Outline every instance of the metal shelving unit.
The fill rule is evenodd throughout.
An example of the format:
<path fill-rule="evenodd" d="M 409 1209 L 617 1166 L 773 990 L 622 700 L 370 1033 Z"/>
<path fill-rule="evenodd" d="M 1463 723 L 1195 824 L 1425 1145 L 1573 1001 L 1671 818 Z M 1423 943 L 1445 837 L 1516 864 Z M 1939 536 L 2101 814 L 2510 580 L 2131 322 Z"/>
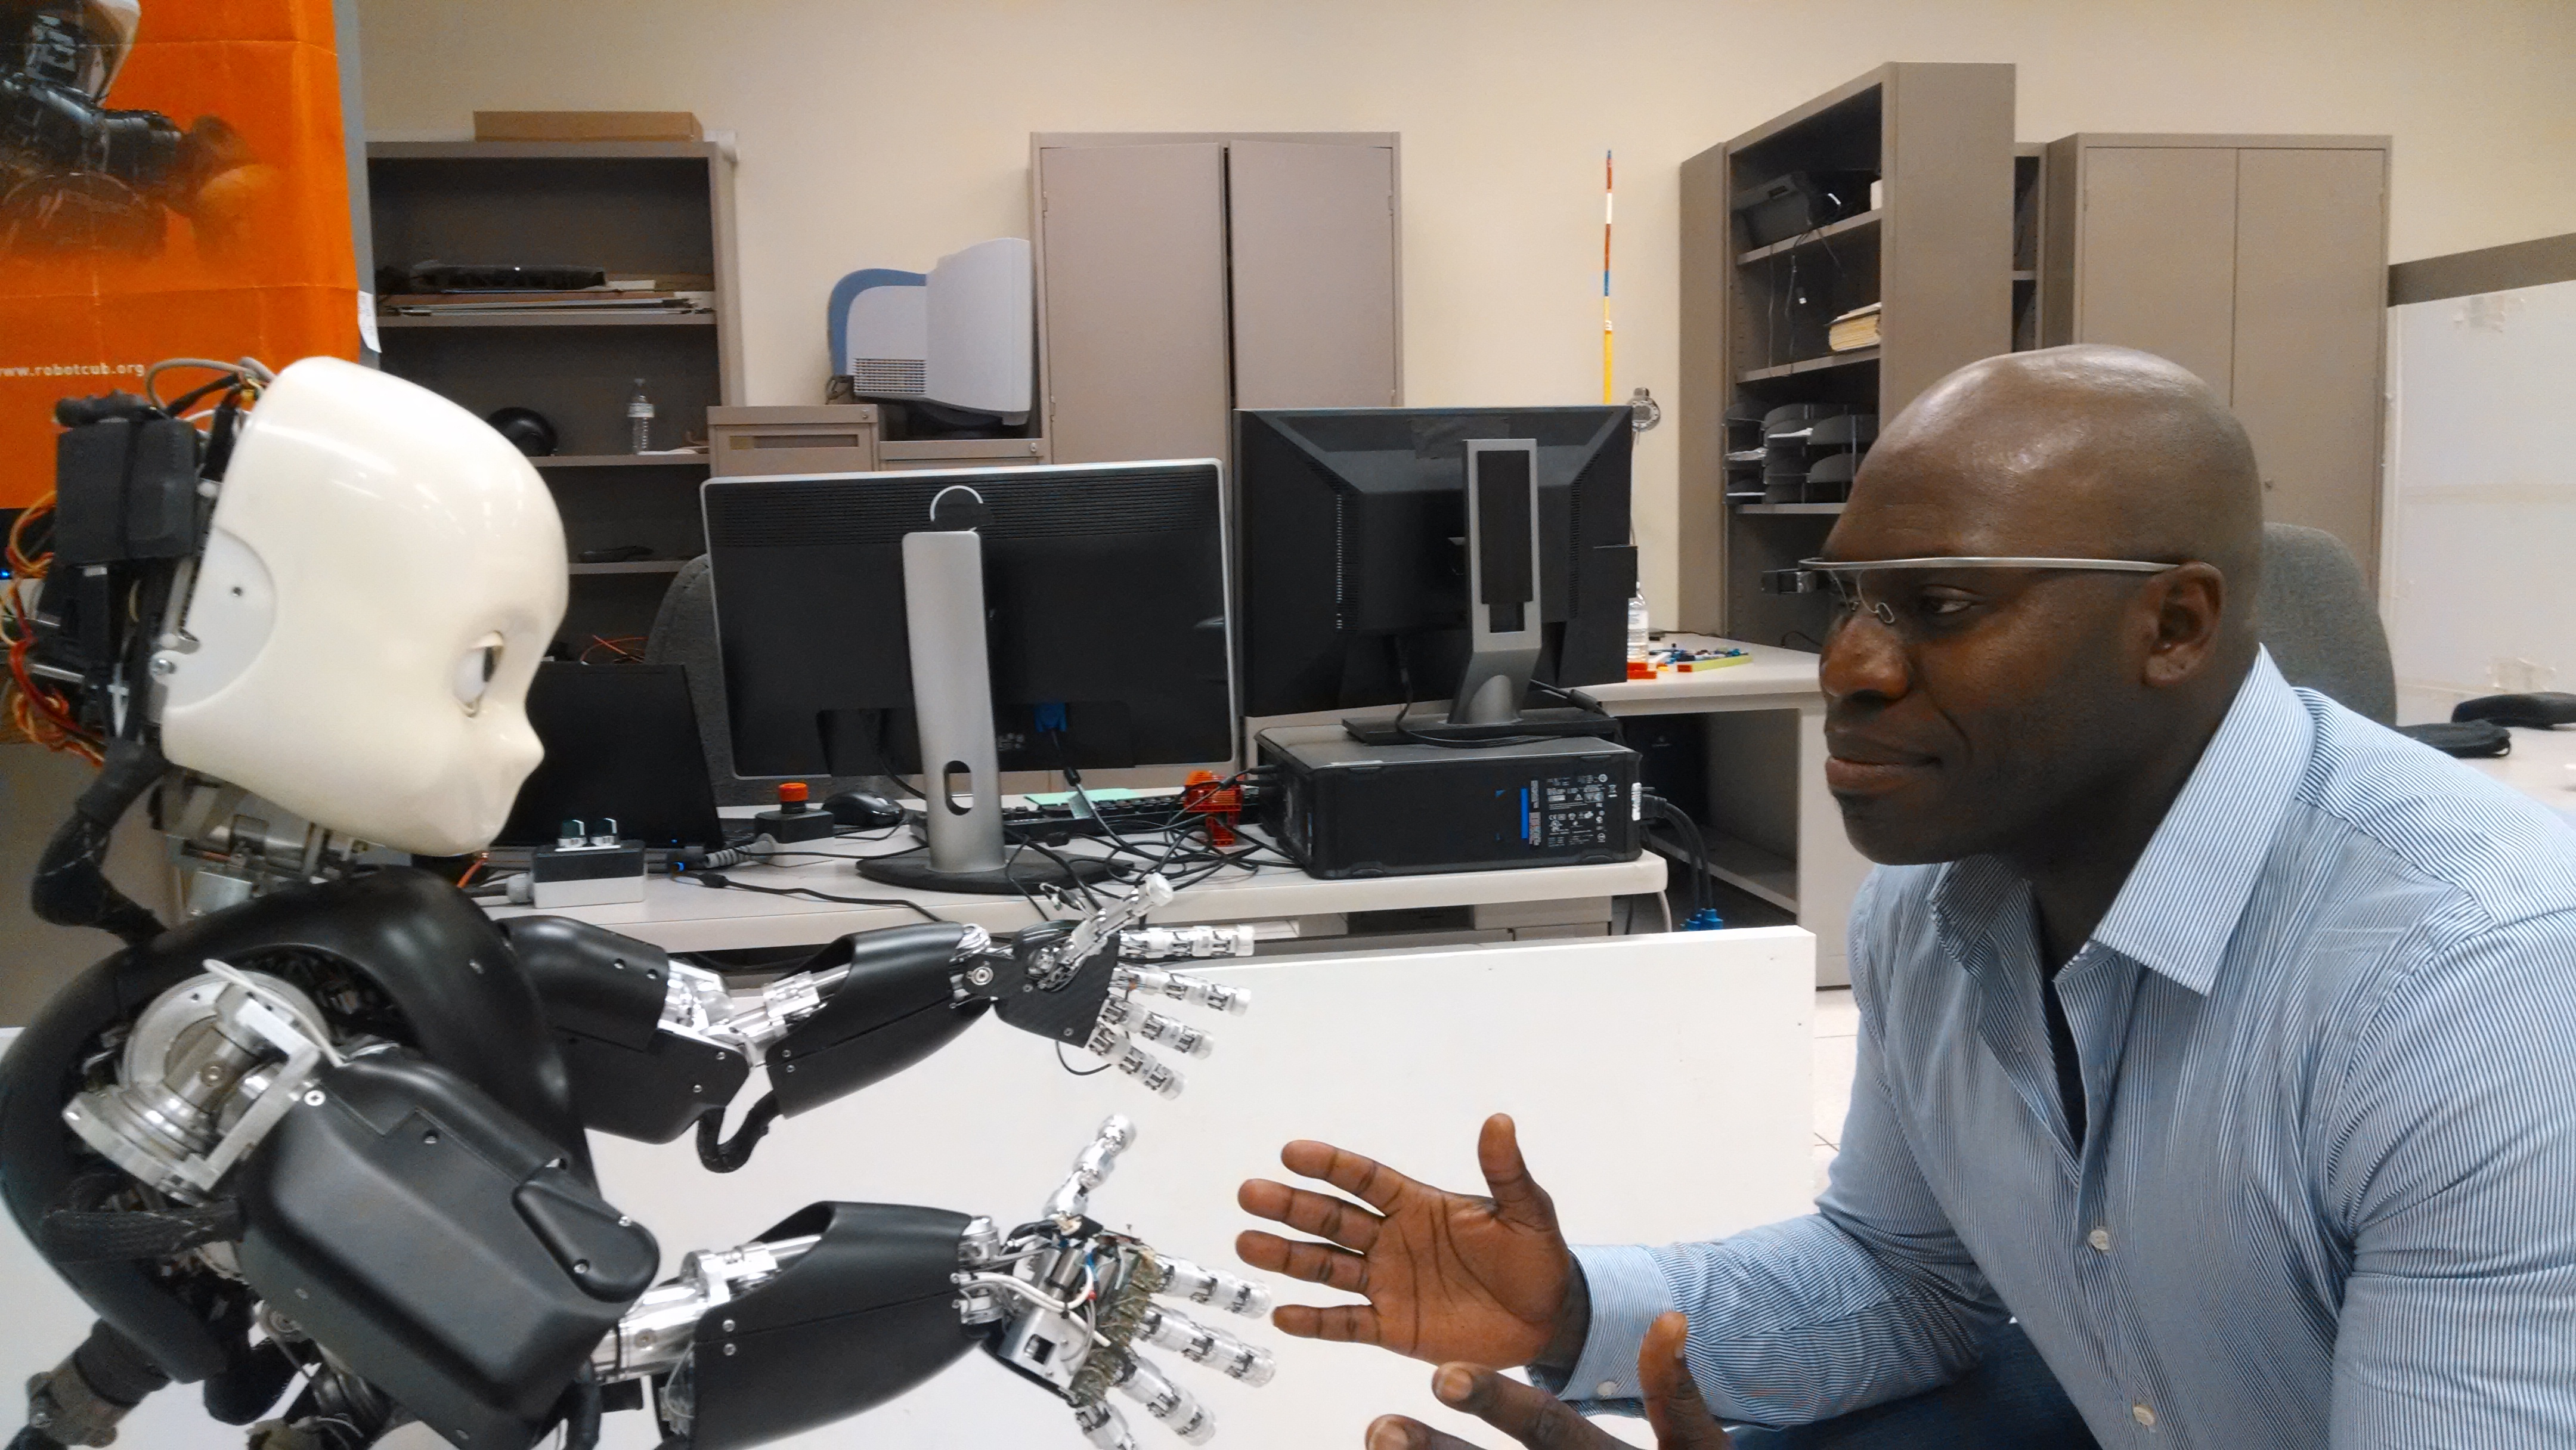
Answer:
<path fill-rule="evenodd" d="M 642 545 L 652 556 L 613 564 L 567 564 L 575 583 L 560 639 L 576 648 L 594 635 L 635 635 L 646 631 L 670 576 L 704 548 L 696 495 L 708 472 L 707 454 L 624 454 L 624 406 L 639 376 L 657 406 L 657 442 L 669 446 L 706 433 L 706 408 L 741 401 L 740 332 L 733 235 L 732 158 L 717 144 L 700 142 L 379 142 L 367 150 L 373 256 L 380 266 L 402 268 L 424 262 L 569 263 L 621 273 L 712 278 L 715 308 L 697 312 L 578 309 L 523 313 L 378 316 L 384 369 L 431 388 L 481 416 L 510 405 L 535 408 L 553 424 L 564 452 L 532 459 L 554 491 L 571 554 Z"/>
<path fill-rule="evenodd" d="M 1889 417 L 1941 374 L 2012 346 L 2015 289 L 2011 274 L 2038 264 L 2015 256 L 2014 68 L 2006 64 L 1887 64 L 1686 161 L 1682 166 L 1681 591 L 1681 627 L 1737 639 L 1814 648 L 1825 632 L 1828 605 L 1818 596 L 1763 594 L 1759 576 L 1818 553 L 1841 504 L 1743 502 L 1728 497 L 1728 453 L 1747 453 L 1741 426 L 1731 441 L 1727 424 L 1789 403 L 1840 403 Z M 1757 247 L 1729 203 L 1746 189 L 1801 172 L 1869 172 L 1881 182 L 1876 207 Z M 1882 339 L 1876 346 L 1835 354 L 1825 339 L 1832 318 L 1873 302 L 1882 308 Z"/>

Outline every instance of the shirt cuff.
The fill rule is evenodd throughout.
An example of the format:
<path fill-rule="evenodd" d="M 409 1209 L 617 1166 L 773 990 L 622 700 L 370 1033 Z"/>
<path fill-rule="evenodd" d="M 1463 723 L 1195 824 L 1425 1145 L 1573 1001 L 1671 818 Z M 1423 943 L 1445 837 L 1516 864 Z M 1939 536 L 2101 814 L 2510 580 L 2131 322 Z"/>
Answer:
<path fill-rule="evenodd" d="M 1586 1278 L 1590 1299 L 1590 1324 L 1584 1347 L 1562 1386 L 1550 1387 L 1571 1405 L 1634 1411 L 1642 1402 L 1642 1391 L 1635 1381 L 1638 1357 L 1646 1332 L 1657 1317 L 1678 1307 L 1651 1249 L 1641 1246 L 1588 1246 L 1571 1250 Z"/>

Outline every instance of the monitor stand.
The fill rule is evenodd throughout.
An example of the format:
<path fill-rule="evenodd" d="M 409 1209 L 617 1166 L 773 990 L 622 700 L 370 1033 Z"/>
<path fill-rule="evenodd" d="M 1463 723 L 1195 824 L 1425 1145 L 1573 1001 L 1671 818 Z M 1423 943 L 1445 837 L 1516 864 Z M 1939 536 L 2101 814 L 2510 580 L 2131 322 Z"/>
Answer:
<path fill-rule="evenodd" d="M 1362 744 L 1481 744 L 1524 739 L 1614 735 L 1618 726 L 1607 716 L 1579 709 L 1522 710 L 1541 648 L 1539 491 L 1536 441 L 1527 439 L 1468 440 L 1464 443 L 1468 531 L 1468 608 L 1472 649 L 1446 721 L 1398 719 L 1394 713 L 1344 719 L 1345 732 Z"/>
<path fill-rule="evenodd" d="M 1006 847 L 989 675 L 980 536 L 970 528 L 909 533 L 902 542 L 909 650 L 925 801 L 926 853 L 861 860 L 858 874 L 881 884 L 931 891 L 1002 895 L 1026 894 L 1044 886 L 1075 886 L 1107 878 L 1110 865 L 1096 858 L 1057 857 Z"/>

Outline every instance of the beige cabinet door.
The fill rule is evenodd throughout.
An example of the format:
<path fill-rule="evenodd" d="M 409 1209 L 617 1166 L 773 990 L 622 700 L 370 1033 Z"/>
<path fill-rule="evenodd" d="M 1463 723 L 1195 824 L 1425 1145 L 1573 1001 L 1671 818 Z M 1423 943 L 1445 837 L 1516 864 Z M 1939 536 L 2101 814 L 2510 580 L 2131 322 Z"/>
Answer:
<path fill-rule="evenodd" d="M 1056 463 L 1228 456 L 1229 418 L 1223 146 L 1212 142 L 1123 146 L 1044 147 L 1039 151 L 1039 265 L 1045 347 L 1046 433 Z"/>
<path fill-rule="evenodd" d="M 2076 267 L 2075 340 L 2136 348 L 2160 355 L 2194 372 L 2225 398 L 2232 387 L 2237 245 L 2237 151 L 2231 147 L 2092 147 L 2084 152 L 2080 181 L 2081 248 Z"/>
<path fill-rule="evenodd" d="M 1234 140 L 1228 147 L 1235 406 L 1244 408 L 1392 406 L 1399 402 L 1395 164 L 1391 147 Z"/>
<path fill-rule="evenodd" d="M 2266 519 L 2325 529 L 2345 542 L 2375 580 L 2386 284 L 2385 152 L 2377 149 L 2278 148 L 2240 152 L 2233 408 L 2250 433 L 2264 480 Z"/>

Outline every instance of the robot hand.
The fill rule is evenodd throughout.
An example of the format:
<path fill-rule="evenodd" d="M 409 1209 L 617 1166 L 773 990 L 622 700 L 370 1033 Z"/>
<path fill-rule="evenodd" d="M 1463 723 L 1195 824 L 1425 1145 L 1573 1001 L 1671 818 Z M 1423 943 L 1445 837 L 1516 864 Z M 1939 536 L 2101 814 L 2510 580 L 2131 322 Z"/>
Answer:
<path fill-rule="evenodd" d="M 1122 1416 L 1105 1398 L 1113 1388 L 1142 1404 L 1146 1412 L 1189 1444 L 1203 1444 L 1215 1433 L 1207 1409 L 1139 1353 L 1144 1346 L 1163 1348 L 1250 1385 L 1266 1384 L 1276 1368 L 1271 1355 L 1155 1301 L 1159 1295 L 1258 1319 L 1272 1304 L 1265 1287 L 1159 1253 L 1138 1239 L 1107 1230 L 1087 1216 L 1088 1194 L 1106 1178 L 1117 1155 L 1134 1142 L 1135 1126 L 1123 1116 L 1111 1116 L 1038 1219 L 1007 1234 L 970 1235 L 964 1256 L 968 1267 L 956 1275 L 967 1323 L 988 1326 L 987 1353 L 1066 1400 L 1087 1440 L 1105 1450 L 1136 1450 Z"/>
<path fill-rule="evenodd" d="M 993 1002 L 996 1015 L 1014 1027 L 1084 1048 L 1167 1099 L 1183 1091 L 1184 1077 L 1146 1048 L 1147 1043 L 1190 1057 L 1208 1056 L 1214 1042 L 1207 1032 L 1153 1008 L 1153 998 L 1238 1016 L 1249 1009 L 1249 991 L 1188 975 L 1131 965 L 1134 960 L 1248 955 L 1253 941 L 1251 927 L 1141 928 L 1144 916 L 1170 901 L 1174 888 L 1161 876 L 1148 876 L 1133 895 L 1113 901 L 1079 922 L 1051 922 L 1019 932 L 1006 960 L 967 972 L 969 990 Z"/>

